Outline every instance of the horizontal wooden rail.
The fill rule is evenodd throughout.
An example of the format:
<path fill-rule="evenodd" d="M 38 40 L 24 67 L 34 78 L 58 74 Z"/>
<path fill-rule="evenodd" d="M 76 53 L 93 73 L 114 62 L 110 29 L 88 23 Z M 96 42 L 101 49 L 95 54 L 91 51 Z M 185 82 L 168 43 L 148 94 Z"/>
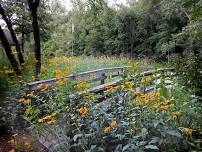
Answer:
<path fill-rule="evenodd" d="M 93 93 L 97 93 L 103 91 L 109 86 L 115 86 L 121 83 L 122 81 L 122 79 L 117 79 L 119 80 L 114 80 L 110 82 L 96 86 L 89 89 L 87 89 L 87 92 Z M 131 81 L 137 78 L 141 79 L 142 77 L 152 75 L 159 72 L 173 72 L 176 70 L 173 68 L 160 68 L 162 69 L 152 70 L 148 71 L 140 73 L 140 74 L 133 75 L 132 78 L 129 79 L 129 81 Z M 149 86 L 145 88 L 144 92 L 152 92 L 150 91 L 154 90 L 154 88 L 150 86 Z M 81 93 L 77 93 L 72 95 L 70 96 L 73 97 L 83 94 Z"/>
<path fill-rule="evenodd" d="M 107 78 L 106 77 L 105 74 L 108 73 L 120 72 L 124 72 L 124 70 L 128 68 L 128 66 L 125 66 L 121 67 L 117 67 L 105 68 L 89 71 L 80 73 L 75 75 L 75 74 L 68 75 L 64 77 L 58 78 L 54 78 L 46 80 L 37 81 L 29 83 L 27 83 L 27 87 L 28 86 L 30 91 L 33 90 L 37 89 L 37 86 L 40 84 L 45 84 L 43 85 L 47 84 L 51 86 L 54 85 L 55 85 L 56 81 L 66 79 L 72 79 L 70 80 L 81 78 L 85 78 L 93 75 L 100 76 L 97 78 L 95 78 L 91 80 L 86 81 L 89 82 L 94 82 L 102 80 L 100 81 L 102 81 Z M 120 74 L 115 74 L 117 75 L 112 75 L 112 77 L 120 76 Z"/>

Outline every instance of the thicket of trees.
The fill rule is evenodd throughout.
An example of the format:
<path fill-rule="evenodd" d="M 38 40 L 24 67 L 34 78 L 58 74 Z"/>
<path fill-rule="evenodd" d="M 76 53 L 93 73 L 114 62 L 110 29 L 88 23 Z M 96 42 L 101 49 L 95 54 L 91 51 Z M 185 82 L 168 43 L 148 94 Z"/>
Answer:
<path fill-rule="evenodd" d="M 121 6 L 117 9 L 109 7 L 106 0 L 88 0 L 85 2 L 81 0 L 73 0 L 74 9 L 70 12 L 66 14 L 60 9 L 51 10 L 55 20 L 51 23 L 53 32 L 50 39 L 44 44 L 44 50 L 54 52 L 56 51 L 61 52 L 61 50 L 70 54 L 71 54 L 72 47 L 75 55 L 79 55 L 83 54 L 90 55 L 127 55 L 130 57 L 145 56 L 153 56 L 164 57 L 169 54 L 174 53 L 180 53 L 181 55 L 192 50 L 196 53 L 199 53 L 201 42 L 201 28 L 202 23 L 201 20 L 202 0 L 194 0 L 190 1 L 186 0 L 173 0 L 169 1 L 165 0 L 149 0 L 130 1 L 129 6 Z M 56 1 L 52 6 L 60 6 Z"/>
<path fill-rule="evenodd" d="M 32 22 L 33 16 L 38 17 L 40 36 L 42 40 L 42 53 L 51 55 L 64 53 L 78 55 L 125 55 L 131 57 L 144 56 L 165 58 L 166 57 L 173 53 L 179 53 L 183 55 L 192 51 L 196 55 L 201 55 L 200 50 L 201 50 L 202 20 L 202 1 L 200 0 L 144 0 L 128 0 L 128 6 L 109 7 L 107 0 L 72 0 L 73 7 L 72 11 L 67 12 L 64 6 L 57 1 L 43 0 L 35 2 L 38 6 L 38 15 L 34 15 L 32 7 L 32 0 L 8 0 L 4 1 L 0 0 L 10 22 L 17 27 L 15 32 L 21 35 L 21 48 L 24 52 L 24 45 L 25 41 L 31 43 L 29 36 L 33 31 Z M 37 42 L 38 39 L 35 34 L 35 41 L 39 49 L 41 41 Z M 22 64 L 23 60 L 21 53 L 19 53 L 19 59 Z M 21 52 L 19 45 L 15 40 L 18 52 Z M 13 14 L 17 17 L 15 19 L 11 18 Z M 7 27 L 11 27 L 9 23 Z"/>

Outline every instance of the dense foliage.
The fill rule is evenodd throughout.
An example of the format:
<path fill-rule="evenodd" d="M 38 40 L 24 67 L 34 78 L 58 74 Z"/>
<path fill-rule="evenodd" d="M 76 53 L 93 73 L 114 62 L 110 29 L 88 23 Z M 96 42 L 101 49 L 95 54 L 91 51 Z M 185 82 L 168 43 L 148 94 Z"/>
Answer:
<path fill-rule="evenodd" d="M 131 57 L 137 57 L 137 55 L 141 55 L 162 57 L 166 58 L 168 54 L 177 53 L 183 54 L 186 52 L 202 50 L 196 46 L 200 45 L 201 36 L 201 29 L 199 28 L 201 24 L 201 9 L 202 5 L 200 0 L 191 2 L 183 0 L 174 0 L 170 1 L 162 0 L 156 0 L 131 2 L 129 6 L 123 6 L 117 9 L 109 7 L 106 1 L 103 0 L 99 1 L 89 1 L 86 2 L 74 0 L 74 9 L 67 14 L 61 13 L 56 13 L 57 9 L 53 11 L 56 17 L 59 17 L 60 21 L 55 24 L 54 29 L 55 33 L 52 34 L 52 39 L 45 43 L 49 44 L 54 41 L 53 43 L 44 49 L 54 52 L 57 50 L 69 51 L 70 55 L 73 46 L 74 55 L 82 55 L 80 54 L 93 55 L 107 54 L 116 55 L 127 55 Z M 64 38 L 69 41 L 65 46 L 67 50 L 63 49 L 65 43 L 61 44 L 61 39 L 56 40 L 55 37 Z"/>
<path fill-rule="evenodd" d="M 9 20 L 10 29 L 19 41 L 21 48 L 10 46 L 8 39 L 2 29 L 0 38 L 5 51 L 0 52 L 0 150 L 1 148 L 1 132 L 10 137 L 16 151 L 32 151 L 37 147 L 39 152 L 43 149 L 35 145 L 39 140 L 52 151 L 90 152 L 97 151 L 115 152 L 124 151 L 135 151 L 139 152 L 148 151 L 202 151 L 202 119 L 201 90 L 202 28 L 202 0 L 128 0 L 126 5 L 111 6 L 108 0 L 71 0 L 73 6 L 70 12 L 59 1 L 49 0 L 0 0 L 1 15 Z M 129 66 L 127 72 L 118 72 L 118 77 L 98 73 L 88 77 L 94 77 L 91 81 L 86 78 L 73 79 L 61 78 L 69 74 L 74 74 L 91 70 L 115 66 Z M 41 83 L 33 90 L 27 88 L 27 82 L 49 79 L 56 78 L 55 84 L 50 85 Z M 88 88 L 100 85 L 100 78 L 102 84 L 113 80 L 120 81 L 115 85 L 109 85 L 98 93 L 89 92 Z M 155 72 L 148 77 L 140 72 L 150 69 L 154 70 L 163 67 L 172 67 L 175 72 Z M 20 49 L 25 62 L 21 62 L 17 56 Z M 22 143 L 16 143 L 18 136 L 23 131 Z M 12 64 L 15 62 L 20 64 L 15 68 L 10 68 L 8 61 Z M 24 137 L 25 131 L 31 139 Z M 151 92 L 144 89 L 153 88 Z M 34 75 L 34 64 L 36 66 Z M 11 137 L 9 133 L 15 134 Z"/>

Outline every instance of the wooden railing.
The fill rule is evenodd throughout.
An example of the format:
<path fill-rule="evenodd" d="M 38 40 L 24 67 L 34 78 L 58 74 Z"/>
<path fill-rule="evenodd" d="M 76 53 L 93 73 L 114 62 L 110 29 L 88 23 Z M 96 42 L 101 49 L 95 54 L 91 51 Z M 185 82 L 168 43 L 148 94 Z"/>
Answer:
<path fill-rule="evenodd" d="M 108 86 L 112 85 L 116 85 L 121 82 L 122 79 L 116 79 L 106 83 L 107 75 L 110 75 L 111 77 L 112 78 L 117 77 L 121 77 L 124 75 L 124 71 L 125 71 L 130 67 L 126 66 L 122 66 L 124 67 L 118 67 L 104 68 L 90 71 L 84 72 L 77 74 L 73 74 L 65 76 L 66 77 L 47 79 L 49 80 L 44 80 L 28 83 L 27 84 L 30 91 L 35 90 L 36 90 L 38 85 L 41 84 L 47 84 L 50 86 L 54 86 L 57 81 L 60 80 L 66 79 L 71 80 L 86 78 L 93 77 L 91 76 L 96 76 L 95 78 L 87 80 L 86 82 L 89 83 L 96 82 L 100 81 L 100 85 L 88 89 L 89 92 L 97 92 L 102 91 Z M 132 79 L 141 79 L 142 77 L 152 75 L 156 73 L 161 72 L 175 71 L 175 69 L 173 68 L 160 68 L 162 69 L 152 70 L 146 71 L 139 74 L 136 74 L 132 75 Z M 152 90 L 150 86 L 143 91 Z"/>
<path fill-rule="evenodd" d="M 71 80 L 79 79 L 83 78 L 87 78 L 92 76 L 96 76 L 96 78 L 90 79 L 85 82 L 89 82 L 88 83 L 96 82 L 100 81 L 100 85 L 105 84 L 105 79 L 107 79 L 107 74 L 110 74 L 112 78 L 120 76 L 123 76 L 123 72 L 127 69 L 128 69 L 128 66 L 124 66 L 122 67 L 118 67 L 104 68 L 90 71 L 84 72 L 78 74 L 74 74 L 68 75 L 64 77 L 58 78 L 54 78 L 46 80 L 37 81 L 29 83 L 27 83 L 28 86 L 30 91 L 35 90 L 36 90 L 38 85 L 41 84 L 48 84 L 50 86 L 54 86 L 57 81 L 60 80 L 66 79 Z"/>

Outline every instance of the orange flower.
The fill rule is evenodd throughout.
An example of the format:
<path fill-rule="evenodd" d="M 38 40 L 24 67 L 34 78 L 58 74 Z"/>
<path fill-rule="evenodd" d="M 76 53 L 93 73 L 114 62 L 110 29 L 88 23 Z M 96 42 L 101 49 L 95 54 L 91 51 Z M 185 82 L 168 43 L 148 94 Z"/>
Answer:
<path fill-rule="evenodd" d="M 26 104 L 32 103 L 31 102 L 31 100 L 29 99 L 25 99 L 23 103 Z"/>
<path fill-rule="evenodd" d="M 88 110 L 86 107 L 82 107 L 76 110 L 76 111 L 80 113 L 82 115 L 83 115 L 87 114 Z"/>
<path fill-rule="evenodd" d="M 174 107 L 174 106 L 175 105 L 170 103 L 176 99 L 172 98 L 171 99 L 156 103 L 154 106 L 156 109 L 161 110 L 167 110 Z"/>
<path fill-rule="evenodd" d="M 47 84 L 45 84 L 43 88 L 42 87 L 41 91 L 46 91 L 47 90 L 49 85 Z"/>
<path fill-rule="evenodd" d="M 103 129 L 104 133 L 109 133 L 111 128 L 110 126 L 108 127 L 106 127 Z"/>
<path fill-rule="evenodd" d="M 116 126 L 117 125 L 117 121 L 116 120 L 112 120 L 111 124 L 109 125 L 112 127 Z"/>
<path fill-rule="evenodd" d="M 75 85 L 74 86 L 75 89 L 79 89 L 85 86 L 86 86 L 87 83 L 85 82 L 81 82 Z"/>
<path fill-rule="evenodd" d="M 49 85 L 47 84 L 39 84 L 38 86 L 37 84 L 37 89 L 40 89 L 42 91 L 46 91 L 47 90 Z"/>
<path fill-rule="evenodd" d="M 19 99 L 18 102 L 25 104 L 27 104 L 31 103 L 31 100 L 29 99 L 21 98 L 23 99 Z"/>
<path fill-rule="evenodd" d="M 27 97 L 31 97 L 34 96 L 33 91 L 28 94 L 27 93 Z"/>
<path fill-rule="evenodd" d="M 171 115 L 173 119 L 175 119 L 180 116 L 181 116 L 181 112 L 177 111 L 176 112 L 172 112 Z"/>
<path fill-rule="evenodd" d="M 189 128 L 183 128 L 183 132 L 187 135 L 192 135 L 193 130 Z"/>
<path fill-rule="evenodd" d="M 57 114 L 58 113 L 53 113 L 49 115 L 39 119 L 38 120 L 39 123 L 47 122 L 47 124 L 52 124 L 56 122 L 55 117 Z"/>
<path fill-rule="evenodd" d="M 53 124 L 57 121 L 55 119 L 53 119 L 49 121 L 48 120 L 47 124 Z"/>
<path fill-rule="evenodd" d="M 32 80 L 35 81 L 36 79 L 36 77 L 34 76 L 32 76 Z"/>

